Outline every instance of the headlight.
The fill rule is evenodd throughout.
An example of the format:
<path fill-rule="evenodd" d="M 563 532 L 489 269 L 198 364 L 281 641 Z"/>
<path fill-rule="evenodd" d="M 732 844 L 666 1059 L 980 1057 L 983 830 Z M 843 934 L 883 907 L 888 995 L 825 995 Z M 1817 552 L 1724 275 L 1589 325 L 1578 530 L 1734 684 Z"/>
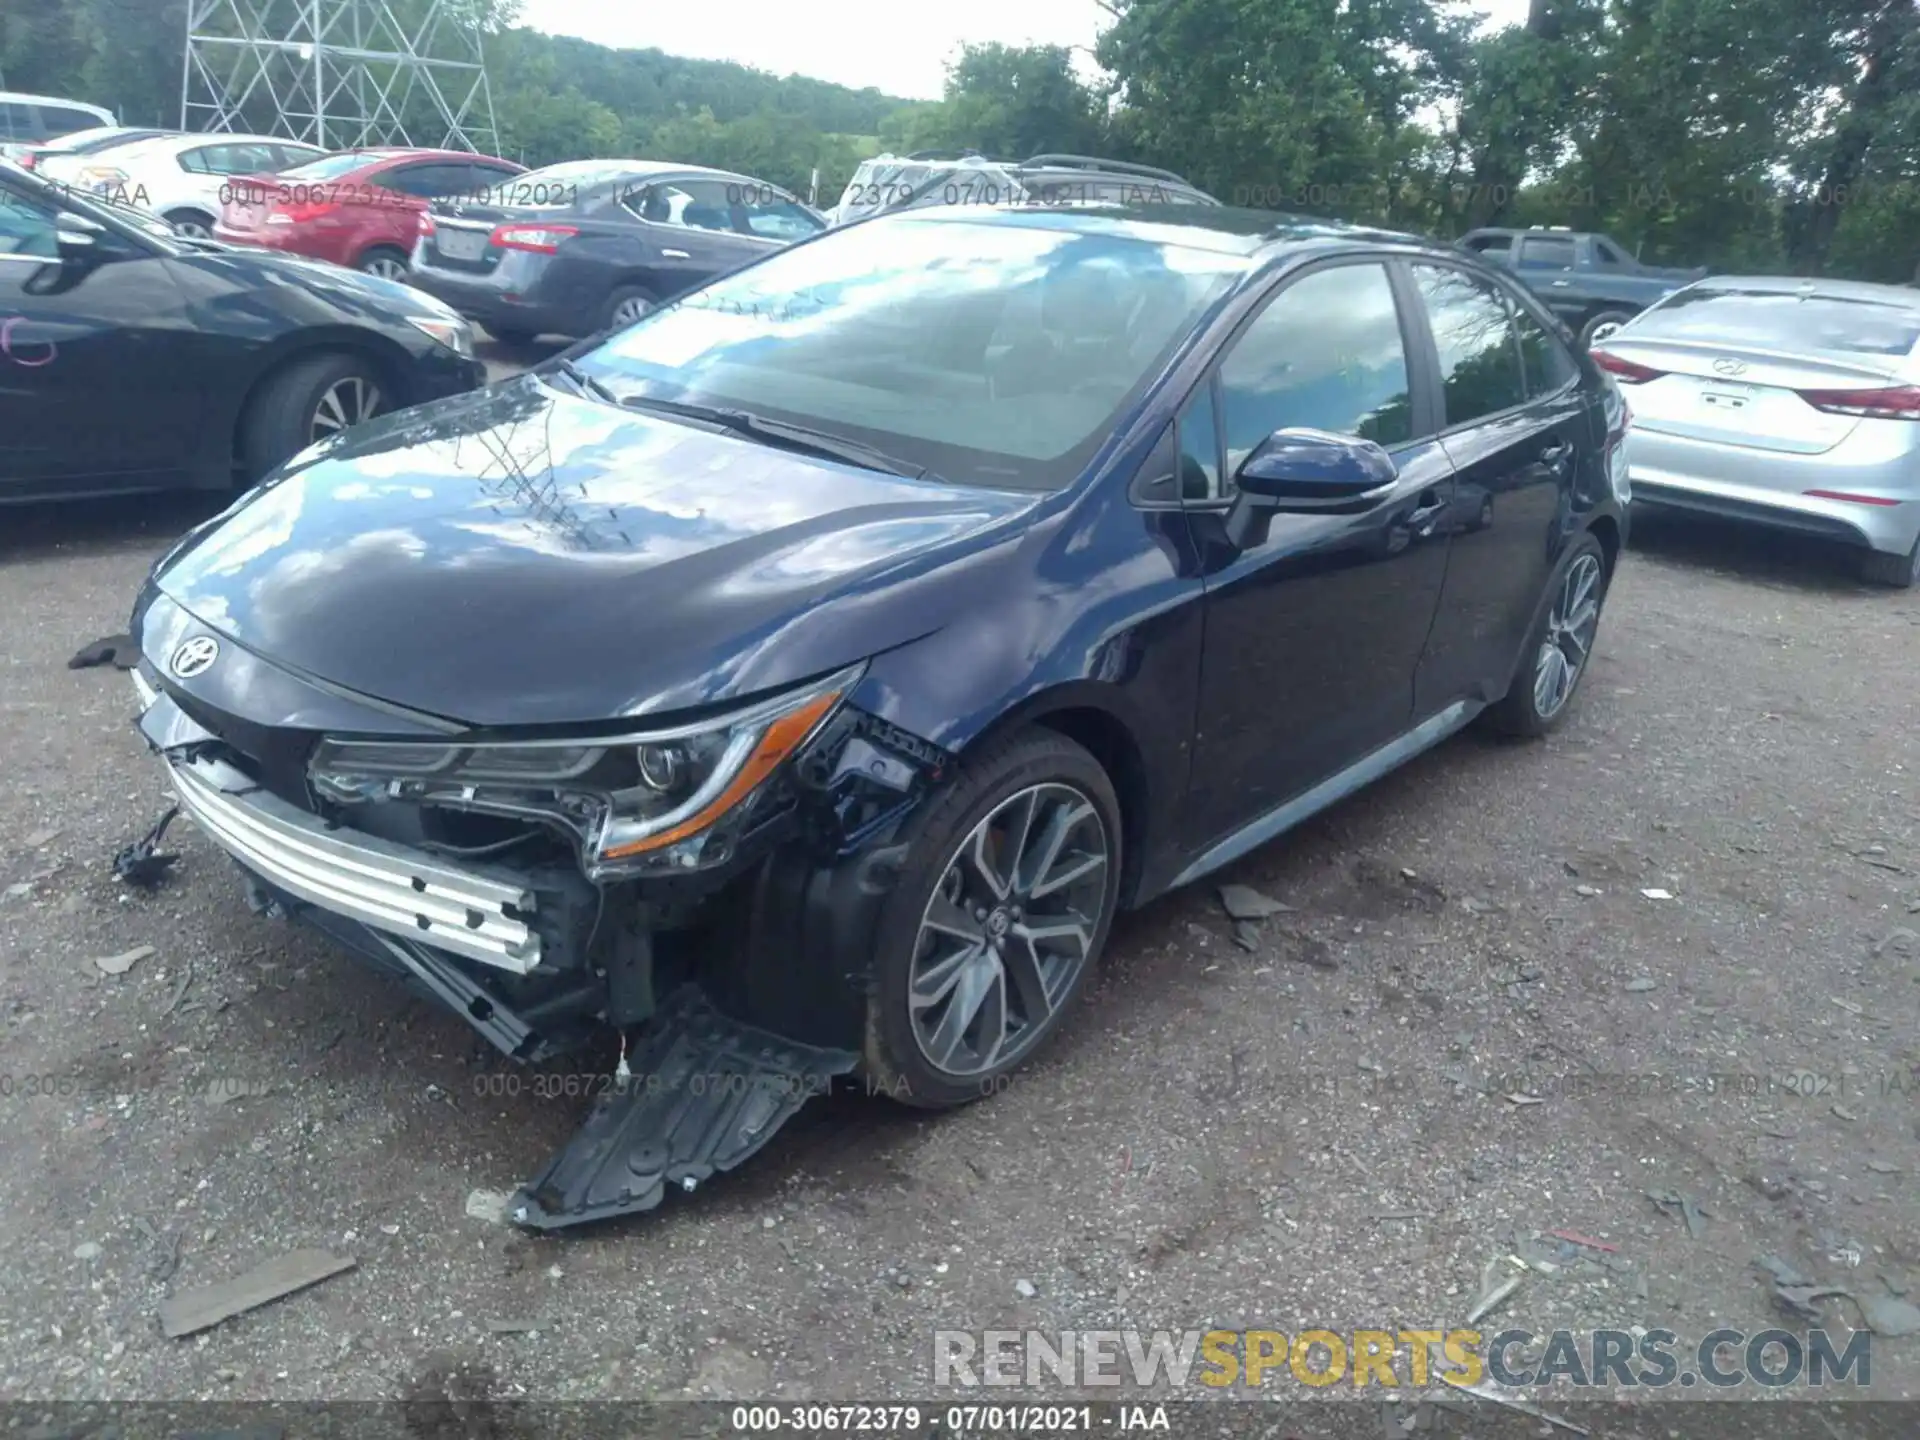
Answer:
<path fill-rule="evenodd" d="M 473 358 L 475 352 L 472 326 L 463 319 L 451 319 L 408 317 L 409 321 L 414 327 L 463 358 Z"/>
<path fill-rule="evenodd" d="M 470 745 L 326 740 L 317 747 L 308 771 L 319 794 L 344 804 L 397 801 L 539 820 L 561 827 L 578 839 L 585 869 L 594 878 L 723 864 L 768 791 L 767 781 L 825 724 L 862 673 L 856 666 L 809 687 L 686 726 L 623 733 L 615 737 Z"/>

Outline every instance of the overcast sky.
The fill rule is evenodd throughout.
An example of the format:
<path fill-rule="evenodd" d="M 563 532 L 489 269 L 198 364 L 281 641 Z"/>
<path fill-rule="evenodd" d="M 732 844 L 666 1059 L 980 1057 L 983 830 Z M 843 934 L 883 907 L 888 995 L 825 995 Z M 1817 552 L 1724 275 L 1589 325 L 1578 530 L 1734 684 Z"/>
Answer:
<path fill-rule="evenodd" d="M 731 60 L 778 74 L 799 73 L 856 87 L 872 86 L 904 98 L 938 98 L 947 65 L 965 41 L 1091 46 L 1105 14 L 1093 0 L 786 0 L 708 0 L 678 4 L 652 0 L 522 0 L 522 22 L 553 33 L 575 35 L 614 47 L 655 48 L 683 56 Z M 1495 23 L 1524 20 L 1528 0 L 1470 0 Z"/>

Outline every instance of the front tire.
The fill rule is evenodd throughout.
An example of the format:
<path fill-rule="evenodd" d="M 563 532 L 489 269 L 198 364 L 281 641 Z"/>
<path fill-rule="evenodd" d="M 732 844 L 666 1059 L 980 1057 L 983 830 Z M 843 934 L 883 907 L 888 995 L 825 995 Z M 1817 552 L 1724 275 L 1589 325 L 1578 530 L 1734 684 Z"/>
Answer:
<path fill-rule="evenodd" d="M 876 925 L 863 1067 L 871 1083 L 905 1104 L 928 1109 L 953 1108 L 994 1092 L 1050 1039 L 1097 963 L 1117 905 L 1122 864 L 1120 811 L 1110 779 L 1091 754 L 1064 736 L 1037 728 L 988 744 L 925 806 L 908 839 L 908 855 Z"/>
<path fill-rule="evenodd" d="M 1529 636 L 1521 665 L 1506 696 L 1486 712 L 1487 724 L 1496 732 L 1516 738 L 1538 738 L 1563 723 L 1575 693 L 1588 668 L 1610 579 L 1604 549 L 1593 535 L 1585 534 L 1571 547 L 1555 574 L 1547 603 Z"/>
<path fill-rule="evenodd" d="M 240 452 L 249 484 L 306 447 L 390 409 L 390 399 L 381 378 L 369 361 L 354 355 L 334 353 L 297 361 L 269 378 L 251 400 L 242 426 Z"/>
<path fill-rule="evenodd" d="M 1920 582 L 1920 539 L 1915 546 L 1904 554 L 1868 550 L 1859 557 L 1859 573 L 1862 580 L 1873 585 L 1896 589 L 1910 589 Z"/>

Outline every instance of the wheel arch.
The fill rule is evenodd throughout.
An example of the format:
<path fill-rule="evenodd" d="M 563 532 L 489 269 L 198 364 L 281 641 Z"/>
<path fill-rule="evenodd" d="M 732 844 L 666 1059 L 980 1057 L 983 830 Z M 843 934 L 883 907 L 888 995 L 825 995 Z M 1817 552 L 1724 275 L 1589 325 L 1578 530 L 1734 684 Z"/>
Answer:
<path fill-rule="evenodd" d="M 961 762 L 990 742 L 1025 728 L 1046 728 L 1087 749 L 1107 774 L 1120 806 L 1122 866 L 1119 902 L 1123 909 L 1136 903 L 1147 855 L 1154 835 L 1153 816 L 1165 797 L 1156 794 L 1137 730 L 1125 717 L 1116 696 L 1097 682 L 1082 682 L 1050 688 L 1011 708 L 965 741 L 958 751 Z"/>
<path fill-rule="evenodd" d="M 1623 546 L 1624 539 L 1619 521 L 1611 514 L 1602 513 L 1593 517 L 1585 528 L 1593 534 L 1601 545 L 1609 584 L 1616 573 Z"/>
<path fill-rule="evenodd" d="M 393 409 L 412 404 L 412 389 L 406 380 L 408 357 L 401 347 L 372 332 L 343 329 L 302 333 L 298 338 L 270 349 L 261 360 L 240 392 L 225 419 L 224 431 L 228 436 L 235 469 L 239 470 L 243 430 L 252 408 L 269 386 L 292 366 L 326 355 L 341 354 L 365 359 L 375 367 L 383 388 L 396 399 Z"/>

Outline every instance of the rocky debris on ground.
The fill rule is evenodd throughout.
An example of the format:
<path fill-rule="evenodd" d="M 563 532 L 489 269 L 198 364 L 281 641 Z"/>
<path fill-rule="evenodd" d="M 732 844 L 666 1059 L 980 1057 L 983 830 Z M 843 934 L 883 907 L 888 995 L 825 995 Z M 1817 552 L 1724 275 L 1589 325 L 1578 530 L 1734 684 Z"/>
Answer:
<path fill-rule="evenodd" d="M 125 974 L 141 961 L 151 957 L 157 952 L 153 945 L 141 945 L 115 955 L 95 958 L 94 964 L 102 973 L 112 976 L 120 976 Z"/>
<path fill-rule="evenodd" d="M 1229 917 L 1236 921 L 1261 921 L 1276 915 L 1292 912 L 1294 908 L 1251 887 L 1238 884 L 1227 884 L 1219 887 L 1219 897 Z"/>

